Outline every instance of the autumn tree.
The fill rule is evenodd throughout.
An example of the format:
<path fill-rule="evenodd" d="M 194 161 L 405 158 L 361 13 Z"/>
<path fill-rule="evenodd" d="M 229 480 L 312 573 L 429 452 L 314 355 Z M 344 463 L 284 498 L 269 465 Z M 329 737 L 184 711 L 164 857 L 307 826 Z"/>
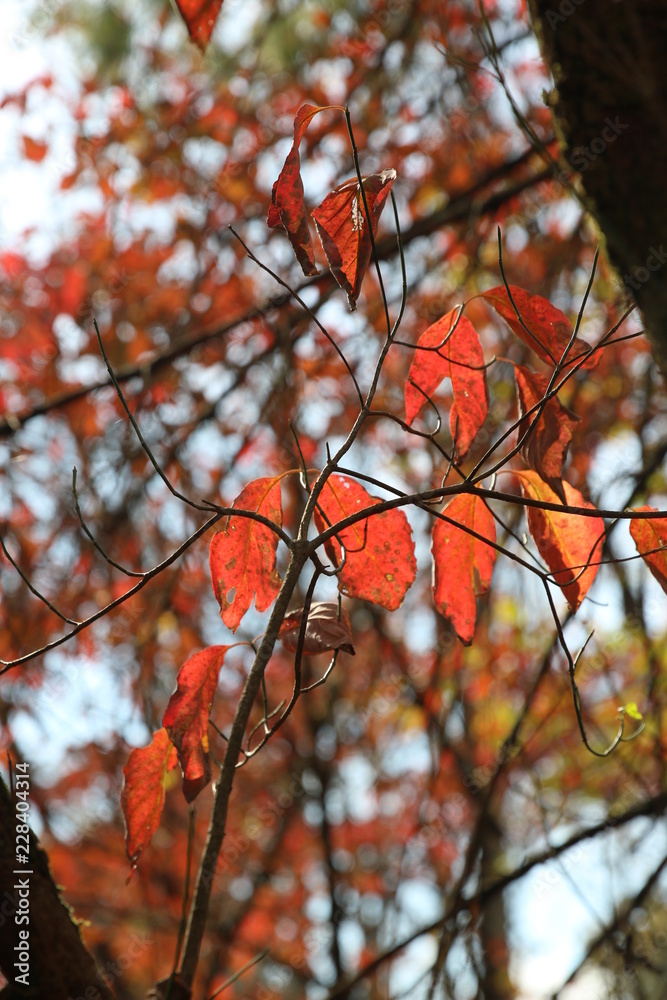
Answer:
<path fill-rule="evenodd" d="M 406 1 L 176 5 L 155 3 L 49 6 L 23 23 L 16 46 L 44 45 L 53 65 L 1 102 L 27 171 L 56 194 L 57 219 L 3 240 L 0 375 L 3 451 L 0 671 L 5 783 L 0 785 L 1 997 L 69 997 L 393 997 L 625 996 L 659 998 L 666 961 L 664 868 L 665 752 L 665 387 L 627 288 L 599 248 L 574 160 L 565 158 L 541 95 L 550 83 L 523 7 Z M 620 130 L 614 155 L 628 155 Z"/>

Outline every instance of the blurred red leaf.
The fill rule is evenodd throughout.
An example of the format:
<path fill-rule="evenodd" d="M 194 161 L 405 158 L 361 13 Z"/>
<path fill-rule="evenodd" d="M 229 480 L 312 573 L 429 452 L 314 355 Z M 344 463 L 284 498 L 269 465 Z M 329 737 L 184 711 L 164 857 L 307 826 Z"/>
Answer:
<path fill-rule="evenodd" d="M 204 51 L 210 40 L 214 26 L 222 5 L 223 0 L 175 0 L 176 5 L 187 27 L 190 38 Z"/>
<path fill-rule="evenodd" d="M 345 550 L 345 564 L 338 575 L 340 591 L 351 597 L 368 600 L 389 610 L 396 610 L 401 604 L 416 575 L 416 564 L 411 528 L 404 512 L 397 509 L 382 512 L 343 529 L 325 545 L 331 559 L 338 565 L 342 558 L 341 543 Z M 320 531 L 360 511 L 380 503 L 379 498 L 373 497 L 356 481 L 341 475 L 331 475 L 327 481 L 319 497 L 315 518 Z"/>
<path fill-rule="evenodd" d="M 229 646 L 218 645 L 206 648 L 188 659 L 181 668 L 177 677 L 177 689 L 170 697 L 162 722 L 177 751 L 183 774 L 183 792 L 187 801 L 191 802 L 210 781 L 211 773 L 209 754 L 208 727 L 210 714 L 220 669 Z"/>
<path fill-rule="evenodd" d="M 546 363 L 553 366 L 560 362 L 573 334 L 572 325 L 565 314 L 540 295 L 533 295 L 522 288 L 514 285 L 509 286 L 514 306 L 504 285 L 500 285 L 484 292 L 483 297 L 507 323 L 514 333 Z M 568 364 L 572 363 L 579 355 L 588 351 L 591 346 L 579 338 L 576 338 L 568 354 Z M 588 359 L 583 368 L 594 368 L 599 359 L 599 354 L 595 354 Z M 514 305 L 521 316 L 521 321 L 517 316 Z"/>
<path fill-rule="evenodd" d="M 536 412 L 522 420 L 518 429 L 518 437 L 522 437 L 533 422 L 529 436 L 520 451 L 528 465 L 539 474 L 542 479 L 550 485 L 561 501 L 566 502 L 561 481 L 563 465 L 578 417 L 565 407 L 557 398 L 553 397 L 545 404 L 539 419 L 535 424 Z M 548 388 L 549 379 L 545 376 L 516 364 L 515 369 L 519 401 L 519 412 L 522 417 L 542 400 Z"/>
<path fill-rule="evenodd" d="M 354 311 L 364 276 L 371 258 L 372 249 L 370 233 L 366 218 L 358 180 L 354 178 L 333 190 L 312 214 L 328 263 L 337 282 L 347 293 L 350 309 Z M 376 236 L 380 216 L 396 175 L 396 170 L 389 169 L 362 179 L 370 218 L 372 234 Z"/>
<path fill-rule="evenodd" d="M 148 844 L 159 824 L 164 802 L 166 773 L 177 765 L 177 753 L 165 729 L 161 728 L 154 735 L 149 746 L 132 750 L 123 770 L 124 782 L 121 798 L 121 804 L 126 826 L 126 853 L 134 868 L 141 854 Z"/>
<path fill-rule="evenodd" d="M 230 515 L 225 529 L 215 533 L 210 544 L 209 556 L 213 590 L 220 605 L 222 621 L 234 632 L 254 599 L 257 611 L 264 611 L 270 606 L 280 590 L 281 580 L 275 569 L 275 564 L 278 536 L 270 528 L 251 519 Z M 274 522 L 278 527 L 282 527 L 282 511 L 280 477 L 257 479 L 244 488 L 232 505 L 236 508 L 256 512 Z"/>
<path fill-rule="evenodd" d="M 309 609 L 303 648 L 303 655 L 312 655 L 336 649 L 355 655 L 351 631 L 349 616 L 346 610 L 338 607 L 338 602 L 313 602 Z M 282 642 L 286 649 L 296 653 L 304 607 L 288 613 L 281 626 L 279 634 Z"/>
<path fill-rule="evenodd" d="M 22 138 L 24 155 L 29 160 L 36 162 L 41 162 L 45 157 L 48 151 L 48 144 L 39 141 L 23 134 Z"/>
<path fill-rule="evenodd" d="M 312 241 L 308 224 L 304 200 L 304 190 L 300 172 L 299 145 L 312 118 L 325 108 L 305 104 L 300 107 L 294 119 L 294 134 L 293 143 L 280 174 L 273 186 L 270 206 L 267 221 L 268 226 L 272 228 L 284 227 L 305 276 L 318 275 L 319 271 L 315 265 Z"/>
<path fill-rule="evenodd" d="M 590 565 L 600 561 L 604 536 L 604 523 L 600 517 L 590 517 L 562 512 L 529 507 L 527 511 L 528 526 L 540 554 L 547 564 L 557 585 L 561 587 L 571 609 L 576 611 L 594 581 L 599 565 Z M 556 493 L 535 472 L 523 471 L 517 473 L 525 496 L 543 502 L 563 504 Z M 584 500 L 580 492 L 564 480 L 563 485 L 567 505 L 594 509 L 593 505 Z"/>
<path fill-rule="evenodd" d="M 465 455 L 485 420 L 488 410 L 488 393 L 483 354 L 478 335 L 470 321 L 455 308 L 426 329 L 419 338 L 405 388 L 406 422 L 411 425 L 427 401 L 446 377 L 451 379 L 454 401 L 450 411 L 450 430 L 459 456 Z"/>
<path fill-rule="evenodd" d="M 435 522 L 432 538 L 433 572 L 433 594 L 436 608 L 451 624 L 461 642 L 467 646 L 472 643 L 476 618 L 476 598 L 487 592 L 490 584 L 497 551 L 464 529 L 469 528 L 493 543 L 496 539 L 495 521 L 492 514 L 481 497 L 471 494 L 461 494 L 453 498 L 443 512 L 459 526 L 440 519 Z"/>
<path fill-rule="evenodd" d="M 642 558 L 663 590 L 667 593 L 667 517 L 652 519 L 638 519 L 630 521 L 630 533 Z M 639 511 L 654 511 L 657 509 L 649 506 L 643 506 L 632 510 Z M 663 547 L 662 551 L 654 551 Z"/>

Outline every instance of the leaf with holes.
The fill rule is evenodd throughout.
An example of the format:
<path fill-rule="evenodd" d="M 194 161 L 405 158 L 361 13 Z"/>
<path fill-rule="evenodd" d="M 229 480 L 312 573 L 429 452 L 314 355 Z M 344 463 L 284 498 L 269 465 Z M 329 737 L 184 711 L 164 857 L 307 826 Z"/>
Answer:
<path fill-rule="evenodd" d="M 579 418 L 569 410 L 554 396 L 547 401 L 537 420 L 537 410 L 528 417 L 524 415 L 541 402 L 548 389 L 549 379 L 522 366 L 515 365 L 520 417 L 524 417 L 518 428 L 519 440 L 531 429 L 521 449 L 521 453 L 526 462 L 557 494 L 561 501 L 565 503 L 565 496 L 561 482 L 563 466 L 574 429 Z"/>
<path fill-rule="evenodd" d="M 121 795 L 121 805 L 126 827 L 126 853 L 134 869 L 140 856 L 150 841 L 159 824 L 164 804 L 166 776 L 177 764 L 177 752 L 169 738 L 166 729 L 162 728 L 155 733 L 149 746 L 132 750 L 123 771 L 124 783 Z"/>
<path fill-rule="evenodd" d="M 370 231 L 366 217 L 360 186 L 357 178 L 348 181 L 334 189 L 312 214 L 329 266 L 339 286 L 347 293 L 350 309 L 354 310 L 372 254 L 371 232 L 375 239 L 380 217 L 396 175 L 396 170 L 389 169 L 362 179 L 370 220 Z"/>
<path fill-rule="evenodd" d="M 573 334 L 573 328 L 566 315 L 541 295 L 533 295 L 516 285 L 509 285 L 511 300 L 506 288 L 502 284 L 485 292 L 481 295 L 507 323 L 513 332 L 546 363 L 553 366 L 560 362 Z M 580 355 L 589 352 L 590 345 L 576 337 L 568 353 L 566 367 L 575 362 Z M 599 352 L 592 355 L 582 366 L 587 369 L 595 367 L 599 359 Z"/>
<path fill-rule="evenodd" d="M 282 582 L 275 568 L 278 535 L 267 526 L 252 519 L 231 514 L 224 529 L 215 533 L 210 543 L 209 558 L 213 589 L 221 609 L 221 617 L 226 626 L 235 631 L 254 599 L 257 611 L 265 611 L 276 598 Z M 234 502 L 234 508 L 255 512 L 272 521 L 279 529 L 282 525 L 282 511 L 280 477 L 257 479 L 246 486 Z"/>
<path fill-rule="evenodd" d="M 218 645 L 206 648 L 188 659 L 177 674 L 177 690 L 170 697 L 162 722 L 177 751 L 183 774 L 183 792 L 187 801 L 191 802 L 210 781 L 211 769 L 209 754 L 208 724 L 220 669 L 229 646 Z"/>
<path fill-rule="evenodd" d="M 355 655 L 352 638 L 349 616 L 346 610 L 339 607 L 337 602 L 312 602 L 309 609 L 303 647 L 303 655 L 313 655 L 324 652 L 338 650 Z M 304 608 L 300 608 L 287 614 L 280 628 L 279 634 L 284 647 L 291 652 L 296 653 Z"/>
<path fill-rule="evenodd" d="M 652 519 L 633 519 L 630 523 L 630 533 L 641 556 L 652 574 L 666 593 L 667 591 L 667 517 Z M 652 512 L 657 509 L 649 506 L 634 508 L 634 512 Z"/>
<path fill-rule="evenodd" d="M 602 518 L 531 507 L 527 508 L 528 527 L 540 554 L 547 564 L 556 584 L 561 587 L 572 611 L 576 611 L 594 581 L 601 556 L 605 530 Z M 543 481 L 535 471 L 516 472 L 525 496 L 537 501 L 562 506 L 562 502 L 548 484 Z M 567 506 L 595 509 L 578 491 L 567 482 L 562 482 Z"/>
<path fill-rule="evenodd" d="M 406 421 L 410 426 L 445 378 L 451 378 L 454 401 L 450 411 L 450 429 L 459 457 L 466 454 L 485 420 L 488 410 L 488 392 L 483 353 L 477 332 L 470 321 L 455 308 L 426 329 L 419 338 L 405 388 Z"/>
<path fill-rule="evenodd" d="M 294 120 L 293 143 L 280 174 L 273 186 L 267 223 L 270 228 L 283 227 L 305 275 L 310 276 L 320 273 L 314 262 L 313 249 L 304 200 L 304 190 L 300 170 L 300 161 L 299 146 L 308 125 L 316 115 L 327 108 L 304 104 L 299 109 Z"/>
<path fill-rule="evenodd" d="M 433 595 L 436 608 L 451 624 L 461 642 L 468 647 L 473 639 L 477 611 L 476 600 L 489 590 L 497 550 L 483 540 L 495 543 L 496 537 L 495 522 L 492 514 L 481 497 L 471 494 L 461 494 L 453 498 L 442 512 L 449 520 L 437 519 L 434 525 L 432 537 L 433 577 Z"/>
<path fill-rule="evenodd" d="M 400 606 L 416 575 L 416 563 L 411 529 L 404 511 L 393 509 L 368 517 L 340 530 L 325 546 L 334 564 L 340 565 L 343 545 L 345 553 L 345 562 L 338 575 L 340 591 L 351 597 L 368 600 L 391 611 Z M 315 515 L 318 529 L 322 532 L 346 518 L 380 503 L 380 499 L 372 496 L 356 481 L 342 475 L 331 475 L 327 481 L 320 495 Z"/>
<path fill-rule="evenodd" d="M 175 0 L 176 6 L 184 20 L 190 37 L 201 49 L 205 50 L 210 40 L 216 20 L 222 6 L 223 0 Z"/>

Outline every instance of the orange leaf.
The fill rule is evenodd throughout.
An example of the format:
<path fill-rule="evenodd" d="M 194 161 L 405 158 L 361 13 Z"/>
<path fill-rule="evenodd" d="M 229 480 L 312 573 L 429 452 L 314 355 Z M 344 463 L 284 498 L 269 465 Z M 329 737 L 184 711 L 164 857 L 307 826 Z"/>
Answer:
<path fill-rule="evenodd" d="M 228 646 L 211 646 L 189 658 L 181 668 L 177 677 L 177 690 L 171 695 L 163 717 L 163 725 L 176 749 L 183 773 L 183 791 L 187 801 L 191 802 L 208 783 L 212 774 L 209 756 L 208 727 L 210 714 L 219 674 Z"/>
<path fill-rule="evenodd" d="M 476 598 L 489 590 L 497 550 L 464 529 L 470 529 L 492 542 L 496 540 L 495 522 L 492 514 L 481 497 L 471 494 L 461 494 L 453 498 L 443 512 L 458 525 L 440 519 L 435 522 L 432 539 L 434 603 L 437 609 L 452 625 L 460 641 L 467 646 L 472 642 L 476 618 Z"/>
<path fill-rule="evenodd" d="M 456 321 L 460 311 L 455 308 L 426 329 L 419 338 L 405 388 L 406 422 L 411 425 L 425 404 L 427 396 L 431 397 L 445 377 L 451 378 L 454 401 L 450 411 L 450 429 L 459 457 L 465 455 L 485 420 L 488 410 L 488 393 L 483 354 L 478 336 L 471 322 L 463 315 Z"/>
<path fill-rule="evenodd" d="M 520 439 L 532 424 L 532 428 L 521 452 L 527 464 L 539 474 L 542 479 L 550 485 L 561 501 L 566 502 L 561 481 L 563 465 L 578 417 L 565 407 L 556 397 L 552 397 L 545 405 L 536 424 L 536 412 L 522 420 L 517 431 Z M 548 388 L 549 380 L 544 376 L 516 364 L 515 369 L 519 401 L 519 412 L 522 417 L 542 400 Z"/>
<path fill-rule="evenodd" d="M 41 162 L 45 157 L 48 151 L 48 144 L 36 140 L 24 135 L 22 137 L 24 154 L 27 159 L 36 162 Z"/>
<path fill-rule="evenodd" d="M 632 520 L 630 524 L 630 533 L 636 545 L 638 551 L 652 574 L 666 593 L 667 591 L 667 517 L 663 518 Z M 633 509 L 637 511 L 653 511 L 657 509 L 648 506 Z M 654 550 L 664 547 L 660 552 Z"/>
<path fill-rule="evenodd" d="M 210 40 L 214 26 L 222 5 L 223 0 L 175 0 L 176 6 L 184 20 L 191 40 L 195 42 L 204 51 Z"/>
<path fill-rule="evenodd" d="M 149 746 L 132 750 L 123 771 L 124 783 L 121 795 L 121 804 L 126 826 L 126 852 L 134 868 L 141 854 L 148 844 L 159 824 L 164 803 L 166 773 L 177 765 L 177 752 L 163 727 L 155 733 Z"/>
<path fill-rule="evenodd" d="M 270 528 L 251 519 L 230 516 L 225 529 L 215 533 L 210 543 L 209 558 L 213 589 L 221 608 L 221 617 L 226 626 L 235 631 L 251 604 L 254 596 L 257 611 L 264 611 L 270 606 L 280 590 L 281 580 L 275 569 L 275 564 L 278 536 Z M 282 527 L 280 477 L 258 479 L 247 485 L 234 502 L 234 507 L 259 513 L 274 522 L 278 527 Z"/>
<path fill-rule="evenodd" d="M 273 186 L 270 207 L 267 219 L 268 227 L 275 228 L 282 226 L 285 230 L 303 271 L 306 276 L 318 274 L 319 270 L 315 265 L 312 241 L 308 225 L 304 199 L 304 190 L 300 172 L 299 146 L 306 129 L 312 118 L 326 108 L 304 104 L 299 109 L 294 120 L 294 132 L 293 143 L 280 174 Z"/>
<path fill-rule="evenodd" d="M 338 602 L 313 602 L 309 609 L 303 648 L 303 655 L 312 655 L 336 649 L 355 655 L 352 638 L 349 616 L 346 610 L 338 607 Z M 279 634 L 285 649 L 296 653 L 304 608 L 300 608 L 288 614 L 281 625 Z"/>
<path fill-rule="evenodd" d="M 333 562 L 340 563 L 342 554 L 341 543 L 345 550 L 345 563 L 338 576 L 340 591 L 351 597 L 368 600 L 391 611 L 400 606 L 416 575 L 416 563 L 410 525 L 403 511 L 396 509 L 379 513 L 343 529 L 326 544 Z M 356 481 L 341 475 L 331 475 L 327 481 L 319 497 L 315 518 L 320 531 L 360 511 L 380 503 L 379 498 L 373 497 Z"/>
<path fill-rule="evenodd" d="M 355 309 L 362 282 L 371 258 L 372 246 L 358 179 L 354 178 L 333 190 L 312 214 L 328 263 L 338 284 L 347 293 L 350 310 Z M 386 200 L 396 176 L 396 170 L 389 169 L 362 179 L 369 213 L 373 238 L 377 233 L 378 223 Z"/>
<path fill-rule="evenodd" d="M 600 517 L 591 517 L 530 507 L 527 510 L 528 527 L 540 554 L 547 564 L 557 585 L 561 587 L 572 611 L 576 611 L 594 581 L 599 566 L 590 564 L 600 561 L 604 536 L 604 523 Z M 524 495 L 538 501 L 558 504 L 562 503 L 554 491 L 534 471 L 514 473 L 519 477 Z M 584 500 L 580 492 L 564 480 L 563 485 L 567 505 L 593 509 L 593 505 Z"/>
<path fill-rule="evenodd" d="M 486 299 L 507 323 L 515 334 L 545 362 L 553 366 L 560 362 L 574 331 L 566 315 L 541 295 L 532 295 L 520 287 L 513 285 L 509 286 L 514 307 L 505 287 L 501 285 L 484 292 L 482 297 Z M 580 355 L 588 351 L 591 346 L 577 337 L 568 353 L 568 364 L 572 363 Z M 598 353 L 588 358 L 583 368 L 593 368 L 600 358 Z M 517 316 L 514 305 L 521 316 L 521 321 Z"/>

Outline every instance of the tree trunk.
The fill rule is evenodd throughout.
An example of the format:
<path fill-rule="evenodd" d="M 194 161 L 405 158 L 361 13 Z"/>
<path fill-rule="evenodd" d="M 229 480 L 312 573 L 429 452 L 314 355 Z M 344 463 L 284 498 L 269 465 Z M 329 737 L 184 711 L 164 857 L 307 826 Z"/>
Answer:
<path fill-rule="evenodd" d="M 533 21 L 546 59 L 557 85 L 552 97 L 557 127 L 566 147 L 566 157 L 573 168 L 579 171 L 588 203 L 605 239 L 608 256 L 641 309 L 656 358 L 664 374 L 667 369 L 667 5 L 658 0 L 529 0 Z"/>
<path fill-rule="evenodd" d="M 47 856 L 39 846 L 36 837 L 30 832 L 28 865 L 16 860 L 26 854 L 17 850 L 17 824 L 15 805 L 6 786 L 0 778 L 0 969 L 10 984 L 0 991 L 0 1000 L 90 1000 L 113 1000 L 112 994 L 98 973 L 94 960 L 82 942 L 78 928 L 67 906 L 61 900 L 49 868 Z M 27 955 L 27 962 L 18 961 Z"/>

